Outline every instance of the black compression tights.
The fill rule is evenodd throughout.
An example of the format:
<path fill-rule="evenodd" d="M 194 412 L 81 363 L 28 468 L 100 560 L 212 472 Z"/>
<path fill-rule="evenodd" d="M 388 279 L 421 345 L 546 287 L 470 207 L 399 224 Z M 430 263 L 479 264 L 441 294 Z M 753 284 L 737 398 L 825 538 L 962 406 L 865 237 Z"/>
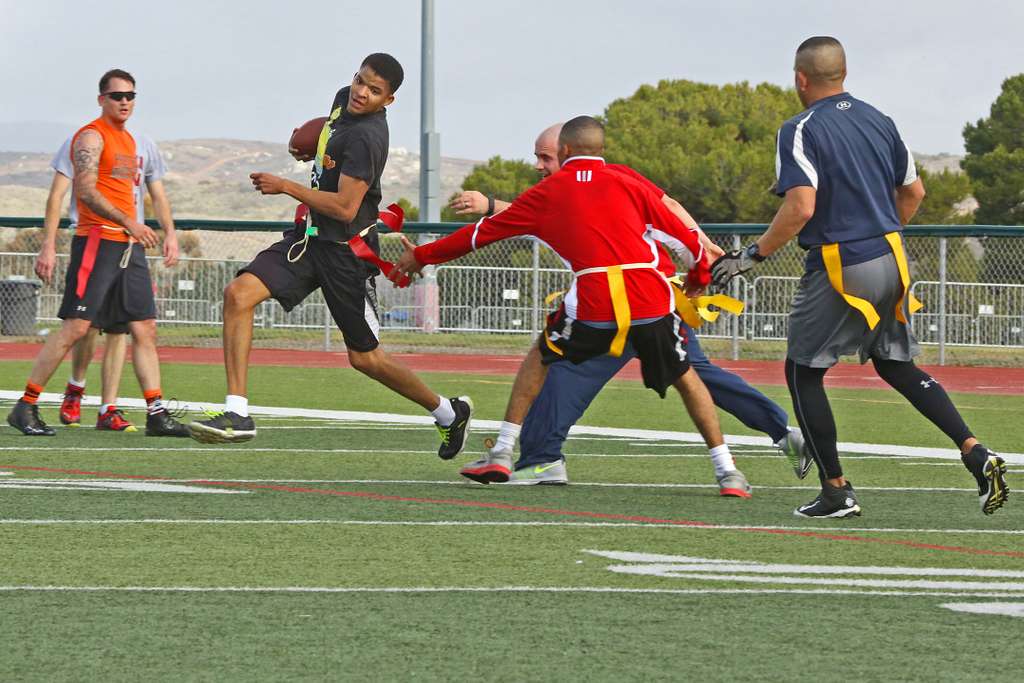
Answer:
<path fill-rule="evenodd" d="M 818 467 L 819 477 L 823 479 L 831 479 L 841 477 L 842 473 L 836 446 L 837 436 L 834 418 L 823 385 L 823 380 L 828 368 L 813 368 L 797 364 L 787 358 L 785 365 L 786 378 L 798 422 L 805 437 L 807 446 Z"/>
<path fill-rule="evenodd" d="M 973 436 L 959 413 L 942 386 L 934 379 L 915 365 L 912 361 L 897 361 L 872 359 L 875 368 L 880 377 L 907 399 L 915 408 L 941 430 L 960 448 L 965 441 Z"/>
<path fill-rule="evenodd" d="M 837 437 L 834 418 L 822 382 L 828 369 L 803 366 L 787 359 L 785 369 L 787 382 L 793 401 L 796 416 L 807 441 L 807 445 L 819 468 L 819 476 L 830 479 L 842 476 L 836 445 Z M 872 360 L 875 368 L 880 377 L 907 399 L 916 409 L 944 432 L 959 449 L 973 435 L 941 385 L 911 361 Z"/>

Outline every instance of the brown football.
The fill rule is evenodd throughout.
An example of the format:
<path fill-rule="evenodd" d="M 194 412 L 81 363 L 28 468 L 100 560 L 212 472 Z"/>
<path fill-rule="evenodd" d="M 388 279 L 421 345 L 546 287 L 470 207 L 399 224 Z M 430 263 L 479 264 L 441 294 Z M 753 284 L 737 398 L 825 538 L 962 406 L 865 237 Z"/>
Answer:
<path fill-rule="evenodd" d="M 316 153 L 320 135 L 323 126 L 327 121 L 329 117 L 319 117 L 308 121 L 293 131 L 289 141 L 289 151 L 295 151 L 301 156 L 313 157 Z"/>

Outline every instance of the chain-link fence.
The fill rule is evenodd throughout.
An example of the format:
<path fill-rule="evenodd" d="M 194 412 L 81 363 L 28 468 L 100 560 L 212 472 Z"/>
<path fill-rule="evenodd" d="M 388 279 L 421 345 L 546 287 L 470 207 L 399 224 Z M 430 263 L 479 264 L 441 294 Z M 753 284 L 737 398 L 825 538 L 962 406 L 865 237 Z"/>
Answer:
<path fill-rule="evenodd" d="M 1024 347 L 1024 228 L 1000 226 L 911 226 L 906 233 L 914 293 L 926 306 L 912 321 L 921 343 L 938 346 L 940 363 L 948 346 Z M 479 340 L 498 335 L 537 335 L 550 306 L 544 299 L 570 285 L 570 274 L 556 254 L 531 239 L 513 239 L 491 245 L 456 261 L 433 268 L 410 288 L 397 290 L 381 276 L 377 285 L 382 330 L 422 333 L 455 333 Z M 179 265 L 166 269 L 158 255 L 149 258 L 163 344 L 193 346 L 219 345 L 223 290 L 238 270 L 261 249 L 277 240 L 289 224 L 178 220 L 183 252 Z M 68 235 L 62 234 L 53 282 L 41 284 L 33 271 L 39 244 L 38 219 L 0 219 L 0 223 L 14 226 L 0 232 L 0 338 L 28 337 L 56 324 L 67 262 Z M 701 328 L 701 337 L 731 340 L 735 358 L 743 341 L 786 339 L 789 309 L 803 266 L 804 253 L 792 242 L 762 265 L 732 283 L 730 294 L 746 303 L 743 316 L 724 315 Z M 318 291 L 288 314 L 273 300 L 262 304 L 256 313 L 256 345 L 341 348 L 341 341 Z M 764 231 L 764 225 L 707 225 L 704 229 L 726 250 L 738 247 L 749 236 Z M 458 226 L 443 224 L 410 224 L 405 231 L 435 236 Z M 381 238 L 383 258 L 394 261 L 401 249 L 396 237 Z"/>

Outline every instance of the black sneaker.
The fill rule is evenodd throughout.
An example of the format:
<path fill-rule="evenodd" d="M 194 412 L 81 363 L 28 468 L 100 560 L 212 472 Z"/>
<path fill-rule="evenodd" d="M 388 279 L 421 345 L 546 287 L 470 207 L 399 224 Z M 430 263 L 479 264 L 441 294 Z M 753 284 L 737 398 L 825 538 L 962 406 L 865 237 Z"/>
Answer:
<path fill-rule="evenodd" d="M 1006 466 L 1003 458 L 983 445 L 977 443 L 968 454 L 962 456 L 962 461 L 967 468 L 974 476 L 978 485 L 980 506 L 983 513 L 990 516 L 1003 505 L 1008 497 L 1009 489 L 1005 481 Z"/>
<path fill-rule="evenodd" d="M 851 516 L 860 516 L 861 510 L 852 486 L 848 481 L 842 489 L 834 487 L 822 481 L 822 492 L 811 502 L 801 506 L 794 510 L 794 515 L 802 517 L 815 518 L 843 518 Z"/>
<path fill-rule="evenodd" d="M 145 435 L 150 436 L 185 437 L 190 436 L 188 428 L 179 422 L 164 408 L 152 413 L 147 414 Z"/>
<path fill-rule="evenodd" d="M 8 424 L 28 436 L 54 436 L 56 433 L 54 429 L 45 424 L 39 416 L 38 406 L 19 399 L 7 418 Z"/>
<path fill-rule="evenodd" d="M 243 417 L 233 412 L 219 412 L 207 411 L 206 414 L 210 419 L 188 423 L 188 433 L 192 438 L 203 443 L 235 443 L 248 441 L 255 437 L 257 431 L 253 420 L 250 416 Z"/>
<path fill-rule="evenodd" d="M 450 460 L 462 452 L 470 428 L 473 404 L 468 395 L 450 399 L 456 418 L 449 426 L 445 427 L 434 423 L 440 434 L 442 443 L 438 450 L 438 456 L 444 460 Z"/>

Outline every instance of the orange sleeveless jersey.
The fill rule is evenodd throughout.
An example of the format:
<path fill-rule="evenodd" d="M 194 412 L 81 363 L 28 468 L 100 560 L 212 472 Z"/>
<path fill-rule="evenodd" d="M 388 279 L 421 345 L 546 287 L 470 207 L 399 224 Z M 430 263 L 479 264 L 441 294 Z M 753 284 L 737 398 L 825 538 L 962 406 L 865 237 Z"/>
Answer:
<path fill-rule="evenodd" d="M 74 155 L 74 143 L 85 130 L 94 130 L 103 137 L 103 146 L 98 168 L 97 189 L 113 206 L 134 220 L 136 213 L 136 188 L 141 180 L 141 159 L 137 156 L 135 141 L 127 130 L 114 128 L 101 117 L 77 130 L 72 143 L 72 162 Z M 76 196 L 79 220 L 76 232 L 76 236 L 87 236 L 92 228 L 99 228 L 101 238 L 113 241 L 127 242 L 129 237 L 120 226 L 97 214 Z"/>

